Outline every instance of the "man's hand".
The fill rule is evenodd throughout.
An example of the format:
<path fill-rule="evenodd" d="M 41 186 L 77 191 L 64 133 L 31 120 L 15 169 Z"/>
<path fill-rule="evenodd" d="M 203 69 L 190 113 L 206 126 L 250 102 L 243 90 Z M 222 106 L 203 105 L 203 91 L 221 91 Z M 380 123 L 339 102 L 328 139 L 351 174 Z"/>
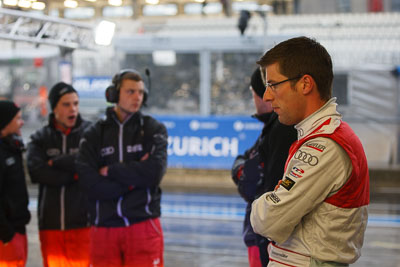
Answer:
<path fill-rule="evenodd" d="M 99 174 L 103 176 L 108 176 L 108 166 L 105 166 L 99 169 Z"/>
<path fill-rule="evenodd" d="M 146 153 L 140 160 L 140 161 L 144 161 L 148 159 L 149 157 L 149 153 Z"/>

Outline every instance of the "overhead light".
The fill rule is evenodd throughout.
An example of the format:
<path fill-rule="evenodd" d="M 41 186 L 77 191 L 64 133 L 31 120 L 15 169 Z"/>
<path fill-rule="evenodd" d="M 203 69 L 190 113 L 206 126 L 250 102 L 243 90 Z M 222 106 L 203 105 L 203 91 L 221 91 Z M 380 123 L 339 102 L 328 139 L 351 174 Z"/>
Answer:
<path fill-rule="evenodd" d="M 22 8 L 30 8 L 31 6 L 31 2 L 26 0 L 19 0 L 18 2 L 18 6 Z"/>
<path fill-rule="evenodd" d="M 46 6 L 44 2 L 33 2 L 31 7 L 33 8 L 31 9 L 40 10 L 44 10 L 45 6 Z"/>
<path fill-rule="evenodd" d="M 204 1 L 206 0 L 195 0 L 195 2 L 202 3 L 206 2 Z"/>
<path fill-rule="evenodd" d="M 157 5 L 159 2 L 159 0 L 146 0 L 146 3 L 152 5 Z"/>
<path fill-rule="evenodd" d="M 153 51 L 152 56 L 154 64 L 158 66 L 172 66 L 176 64 L 176 52 L 172 50 L 155 50 L 157 51 Z"/>
<path fill-rule="evenodd" d="M 96 0 L 86 0 L 84 1 L 92 2 L 96 2 Z"/>
<path fill-rule="evenodd" d="M 16 6 L 18 2 L 17 0 L 3 0 L 3 3 L 6 5 L 12 6 Z"/>
<path fill-rule="evenodd" d="M 65 0 L 64 2 L 64 6 L 68 8 L 76 8 L 78 6 L 78 2 L 74 0 Z"/>
<path fill-rule="evenodd" d="M 122 0 L 108 0 L 109 5 L 116 6 L 121 6 L 122 4 Z"/>
<path fill-rule="evenodd" d="M 96 28 L 95 35 L 95 43 L 99 45 L 103 45 L 105 46 L 110 45 L 114 35 L 115 29 L 115 23 L 108 21 L 103 20 L 103 21 L 100 22 Z"/>

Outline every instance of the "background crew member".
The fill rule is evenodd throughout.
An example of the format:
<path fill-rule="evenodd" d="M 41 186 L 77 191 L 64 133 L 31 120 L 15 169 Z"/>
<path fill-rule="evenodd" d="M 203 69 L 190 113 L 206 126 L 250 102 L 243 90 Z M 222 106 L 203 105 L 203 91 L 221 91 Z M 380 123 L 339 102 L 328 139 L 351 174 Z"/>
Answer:
<path fill-rule="evenodd" d="M 52 87 L 49 96 L 49 100 L 52 112 L 49 116 L 48 125 L 35 132 L 31 137 L 31 141 L 28 146 L 28 166 L 32 182 L 39 183 L 39 193 L 38 212 L 39 232 L 43 262 L 44 266 L 56 267 L 61 266 L 79 267 L 89 266 L 89 232 L 87 210 L 87 198 L 79 187 L 75 161 L 77 156 L 80 140 L 84 130 L 89 124 L 81 119 L 79 112 L 79 99 L 76 90 L 69 84 L 59 82 Z"/>
<path fill-rule="evenodd" d="M 112 78 L 112 84 L 106 89 L 106 97 L 108 101 L 117 105 L 106 109 L 106 119 L 99 121 L 88 130 L 81 145 L 78 161 L 78 169 L 81 179 L 80 181 L 88 193 L 90 204 L 90 216 L 92 225 L 91 236 L 91 266 L 95 267 L 104 266 L 154 267 L 163 266 L 163 235 L 160 222 L 160 205 L 161 191 L 159 184 L 166 170 L 167 158 L 167 132 L 165 126 L 150 116 L 144 115 L 140 112 L 140 108 L 145 104 L 148 93 L 140 74 L 134 70 L 123 70 Z"/>
<path fill-rule="evenodd" d="M 281 123 L 288 125 L 295 125 L 298 133 L 298 139 L 290 149 L 284 174 L 275 191 L 267 192 L 252 203 L 251 223 L 255 232 L 274 240 L 275 244 L 269 245 L 270 266 L 345 266 L 356 261 L 360 256 L 368 217 L 367 208 L 369 201 L 369 177 L 366 157 L 360 141 L 348 124 L 341 120 L 341 116 L 336 109 L 336 99 L 331 97 L 333 74 L 331 57 L 323 46 L 314 40 L 306 37 L 297 37 L 280 43 L 266 53 L 258 62 L 266 71 L 267 89 L 264 95 L 264 101 L 270 102 Z"/>
<path fill-rule="evenodd" d="M 20 130 L 24 123 L 21 116 L 20 108 L 10 101 L 2 100 L 0 103 L 0 266 L 9 266 L 24 267 L 27 259 L 27 245 L 26 226 L 29 222 L 30 218 L 30 213 L 28 209 L 28 195 L 26 185 L 22 156 L 22 152 L 24 147 L 21 136 Z"/>
<path fill-rule="evenodd" d="M 252 115 L 264 124 L 263 130 L 253 146 L 242 155 L 240 155 L 235 159 L 232 170 L 232 178 L 238 188 L 240 194 L 248 204 L 246 208 L 246 214 L 243 229 L 244 242 L 248 248 L 249 267 L 253 267 L 266 266 L 268 262 L 267 248 L 268 240 L 260 235 L 255 234 L 250 224 L 250 218 L 251 204 L 254 199 L 265 192 L 273 190 L 276 185 L 283 174 L 284 166 L 290 146 L 296 139 L 297 135 L 293 127 L 284 125 L 279 122 L 277 114 L 272 112 L 271 102 L 264 102 L 262 98 L 265 91 L 265 82 L 263 81 L 260 68 L 257 68 L 252 75 L 250 88 L 256 109 L 256 114 Z"/>

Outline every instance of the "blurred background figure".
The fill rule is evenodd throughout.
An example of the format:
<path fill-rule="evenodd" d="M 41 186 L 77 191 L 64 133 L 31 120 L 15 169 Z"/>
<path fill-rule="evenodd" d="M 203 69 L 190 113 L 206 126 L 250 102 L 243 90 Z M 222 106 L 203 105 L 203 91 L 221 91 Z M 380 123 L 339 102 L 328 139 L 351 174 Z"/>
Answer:
<path fill-rule="evenodd" d="M 79 98 L 75 89 L 69 84 L 59 82 L 52 87 L 49 96 L 49 100 L 52 112 L 49 116 L 47 125 L 32 134 L 31 141 L 28 145 L 28 153 L 27 158 L 29 171 L 32 182 L 39 184 L 38 218 L 39 222 L 39 232 L 43 262 L 45 267 L 59 267 L 63 266 L 78 267 L 89 266 L 89 225 L 87 211 L 87 198 L 79 187 L 75 162 L 79 147 L 79 143 L 84 130 L 89 124 L 80 117 L 79 110 Z"/>
<path fill-rule="evenodd" d="M 268 261 L 267 246 L 269 242 L 267 239 L 259 235 L 255 234 L 250 223 L 250 219 L 251 205 L 254 199 L 260 196 L 265 192 L 273 190 L 283 175 L 284 167 L 290 146 L 295 141 L 297 136 L 296 131 L 293 127 L 284 125 L 279 122 L 277 114 L 273 112 L 272 107 L 270 102 L 264 102 L 262 98 L 265 90 L 265 81 L 262 77 L 261 69 L 257 68 L 252 75 L 250 88 L 256 109 L 256 114 L 252 116 L 265 124 L 260 135 L 252 147 L 245 151 L 244 155 L 239 155 L 235 160 L 232 169 L 232 178 L 238 188 L 239 193 L 247 203 L 245 219 L 243 227 L 243 233 L 244 241 L 248 249 L 249 267 L 267 266 Z"/>
<path fill-rule="evenodd" d="M 112 80 L 112 84 L 106 89 L 106 98 L 108 102 L 116 104 L 106 109 L 106 118 L 98 121 L 85 133 L 81 146 L 77 163 L 81 183 L 89 196 L 89 210 L 92 227 L 91 234 L 91 255 L 90 264 L 94 267 L 122 266 L 137 267 L 164 267 L 164 242 L 160 219 L 161 211 L 160 203 L 161 195 L 160 182 L 166 170 L 167 158 L 167 132 L 165 126 L 150 116 L 142 114 L 140 110 L 146 103 L 148 92 L 141 76 L 136 70 L 128 69 L 115 74 Z"/>
<path fill-rule="evenodd" d="M 0 100 L 0 204 L 0 266 L 21 267 L 25 266 L 27 258 L 27 243 L 26 226 L 30 220 L 30 213 L 28 209 L 28 196 L 25 178 L 22 155 L 24 148 L 20 130 L 24 123 L 20 109 L 13 102 L 5 100 Z"/>

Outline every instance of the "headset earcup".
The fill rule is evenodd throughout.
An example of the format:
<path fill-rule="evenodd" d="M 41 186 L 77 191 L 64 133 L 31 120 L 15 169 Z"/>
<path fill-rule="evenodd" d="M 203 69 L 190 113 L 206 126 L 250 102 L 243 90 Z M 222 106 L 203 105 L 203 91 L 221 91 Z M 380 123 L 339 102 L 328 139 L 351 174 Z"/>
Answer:
<path fill-rule="evenodd" d="M 114 103 L 118 103 L 119 93 L 114 85 L 111 85 L 106 89 L 105 94 L 107 102 Z"/>

